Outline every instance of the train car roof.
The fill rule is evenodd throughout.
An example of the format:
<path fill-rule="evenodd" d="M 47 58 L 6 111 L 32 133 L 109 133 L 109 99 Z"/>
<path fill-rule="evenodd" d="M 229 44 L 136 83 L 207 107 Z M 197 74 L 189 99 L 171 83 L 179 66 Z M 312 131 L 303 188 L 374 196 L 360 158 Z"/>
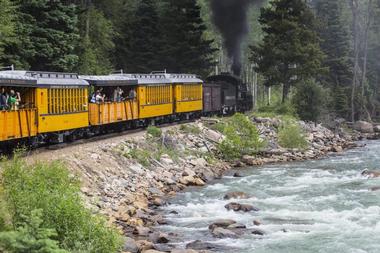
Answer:
<path fill-rule="evenodd" d="M 126 76 L 130 78 L 135 79 L 137 80 L 139 85 L 146 84 L 162 84 L 183 83 L 202 83 L 204 82 L 195 75 L 191 74 L 179 74 L 157 73 L 152 73 L 150 74 L 117 74 L 112 76 Z"/>
<path fill-rule="evenodd" d="M 138 85 L 144 85 L 165 84 L 171 84 L 172 82 L 163 74 L 115 74 L 111 76 L 122 76 L 137 80 Z"/>
<path fill-rule="evenodd" d="M 28 76 L 22 75 L 18 75 L 14 73 L 8 73 L 4 71 L 1 71 L 0 74 L 0 86 L 23 87 L 36 87 L 37 85 L 37 80 L 34 78 Z"/>
<path fill-rule="evenodd" d="M 0 72 L 0 74 L 5 76 L 9 75 L 15 78 L 14 82 L 14 86 L 33 87 L 70 87 L 89 86 L 89 84 L 86 80 L 80 79 L 78 75 L 74 73 L 50 72 L 25 71 L 18 71 L 4 71 Z M 30 83 L 23 84 L 22 80 L 28 80 Z"/>
<path fill-rule="evenodd" d="M 203 80 L 199 79 L 196 75 L 192 74 L 166 74 L 167 78 L 173 82 L 174 83 L 203 83 Z"/>
<path fill-rule="evenodd" d="M 91 76 L 87 76 L 83 75 L 85 76 L 80 76 L 80 78 L 85 80 L 91 84 L 91 85 L 98 86 L 124 86 L 137 85 L 139 81 L 135 78 L 129 77 L 130 76 L 118 75 Z"/>

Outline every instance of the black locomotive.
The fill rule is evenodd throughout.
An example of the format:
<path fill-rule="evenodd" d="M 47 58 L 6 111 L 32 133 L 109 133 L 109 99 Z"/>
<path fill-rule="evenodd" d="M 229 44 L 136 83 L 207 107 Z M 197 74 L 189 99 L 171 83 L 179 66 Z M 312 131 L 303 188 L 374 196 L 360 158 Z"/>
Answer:
<path fill-rule="evenodd" d="M 222 73 L 219 75 L 209 76 L 205 81 L 203 88 L 203 113 L 206 115 L 211 115 L 216 113 L 222 115 L 229 115 L 238 112 L 245 112 L 253 109 L 253 97 L 251 93 L 247 84 L 243 82 L 240 78 L 229 73 Z"/>

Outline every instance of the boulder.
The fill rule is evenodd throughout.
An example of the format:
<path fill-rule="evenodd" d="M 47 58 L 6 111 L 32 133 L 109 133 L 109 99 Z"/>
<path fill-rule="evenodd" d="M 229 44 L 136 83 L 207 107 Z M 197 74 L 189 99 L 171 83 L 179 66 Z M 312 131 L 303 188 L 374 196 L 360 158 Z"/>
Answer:
<path fill-rule="evenodd" d="M 139 252 L 139 248 L 135 240 L 129 237 L 125 237 L 124 240 L 124 245 L 123 250 L 129 252 L 133 253 L 137 253 Z"/>
<path fill-rule="evenodd" d="M 209 225 L 209 229 L 212 230 L 216 228 L 217 227 L 227 228 L 229 226 L 236 223 L 236 221 L 229 219 L 222 219 L 218 220 Z"/>
<path fill-rule="evenodd" d="M 247 227 L 243 224 L 237 223 L 233 224 L 232 224 L 227 227 L 227 229 L 232 229 L 230 230 L 239 229 L 244 229 Z"/>
<path fill-rule="evenodd" d="M 252 156 L 246 155 L 244 155 L 241 160 L 241 161 L 247 165 L 254 166 L 252 165 L 257 165 L 256 158 Z"/>
<path fill-rule="evenodd" d="M 170 242 L 169 241 L 168 236 L 166 234 L 159 232 L 155 232 L 149 235 L 149 240 L 155 244 L 157 243 L 161 244 Z"/>
<path fill-rule="evenodd" d="M 261 222 L 257 220 L 254 220 L 253 223 L 255 226 L 260 226 L 261 224 Z"/>
<path fill-rule="evenodd" d="M 254 231 L 253 229 L 251 233 L 255 235 L 259 235 L 262 236 L 266 234 L 261 230 L 255 229 Z"/>
<path fill-rule="evenodd" d="M 150 228 L 139 226 L 135 228 L 133 232 L 135 234 L 139 236 L 148 236 L 151 232 Z"/>
<path fill-rule="evenodd" d="M 238 178 L 245 177 L 238 172 L 235 172 L 233 175 L 233 177 Z"/>
<path fill-rule="evenodd" d="M 365 170 L 361 173 L 363 176 L 367 176 L 371 178 L 375 178 L 380 177 L 380 171 L 373 171 L 369 170 Z"/>
<path fill-rule="evenodd" d="M 220 227 L 216 227 L 216 228 L 212 230 L 212 233 L 214 237 L 219 238 L 237 238 L 237 235 L 233 232 L 227 229 Z"/>
<path fill-rule="evenodd" d="M 220 133 L 210 129 L 206 129 L 204 132 L 205 136 L 207 139 L 216 143 L 220 143 L 223 139 L 223 135 Z"/>
<path fill-rule="evenodd" d="M 371 123 L 364 121 L 358 121 L 354 123 L 354 129 L 360 132 L 365 133 L 373 133 L 374 131 L 373 125 Z"/>
<path fill-rule="evenodd" d="M 186 245 L 186 249 L 201 250 L 212 250 L 217 248 L 214 244 L 206 242 L 200 241 L 201 240 L 196 240 L 192 242 L 191 242 Z"/>
<path fill-rule="evenodd" d="M 380 191 L 380 186 L 376 186 L 371 188 L 370 187 L 370 191 Z"/>
<path fill-rule="evenodd" d="M 243 192 L 229 192 L 231 193 L 227 193 L 224 197 L 224 199 L 228 200 L 231 199 L 245 199 L 249 198 L 248 194 L 247 194 Z"/>
<path fill-rule="evenodd" d="M 259 209 L 254 207 L 254 206 L 247 204 L 241 204 L 233 202 L 226 205 L 225 204 L 225 208 L 228 210 L 239 211 L 247 212 L 254 211 L 259 211 Z"/>
<path fill-rule="evenodd" d="M 198 253 L 198 251 L 191 249 L 174 249 L 170 252 L 173 253 Z"/>
<path fill-rule="evenodd" d="M 374 130 L 376 133 L 380 133 L 380 125 L 376 125 L 375 127 L 374 125 Z"/>
<path fill-rule="evenodd" d="M 143 252 L 150 249 L 153 249 L 153 243 L 150 242 L 146 240 L 139 240 L 137 241 L 136 242 L 136 243 L 139 249 L 139 252 Z"/>
<path fill-rule="evenodd" d="M 332 148 L 332 152 L 341 153 L 343 150 L 344 149 L 340 146 L 333 146 Z"/>

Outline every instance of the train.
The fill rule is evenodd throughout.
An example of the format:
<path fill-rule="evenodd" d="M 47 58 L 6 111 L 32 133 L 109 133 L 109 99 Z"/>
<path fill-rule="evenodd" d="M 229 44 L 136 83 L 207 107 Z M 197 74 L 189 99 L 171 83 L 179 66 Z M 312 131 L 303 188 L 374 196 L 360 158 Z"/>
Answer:
<path fill-rule="evenodd" d="M 26 71 L 14 70 L 10 71 L 0 71 L 0 92 L 18 91 L 21 100 L 16 109 L 0 109 L 0 151 L 19 144 L 24 144 L 35 147 L 45 144 L 66 142 L 114 131 L 121 131 L 129 129 L 198 118 L 202 116 L 225 115 L 251 110 L 253 103 L 247 84 L 243 83 L 238 77 L 225 73 L 208 77 L 204 81 L 195 75 L 191 74 L 152 73 L 148 74 L 113 74 L 100 76 L 80 75 L 73 73 Z M 100 102 L 90 99 L 97 92 L 102 93 L 106 100 Z M 113 99 L 116 90 L 121 91 L 122 99 Z"/>

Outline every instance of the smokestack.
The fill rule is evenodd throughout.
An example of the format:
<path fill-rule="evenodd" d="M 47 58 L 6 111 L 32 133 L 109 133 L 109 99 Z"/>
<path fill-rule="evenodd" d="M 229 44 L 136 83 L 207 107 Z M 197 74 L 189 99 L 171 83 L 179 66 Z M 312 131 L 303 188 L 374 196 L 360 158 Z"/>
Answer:
<path fill-rule="evenodd" d="M 211 7 L 213 14 L 213 21 L 215 25 L 223 36 L 223 42 L 226 49 L 229 57 L 232 61 L 232 70 L 234 74 L 239 76 L 241 72 L 242 65 L 241 60 L 241 45 L 245 36 L 247 35 L 248 31 L 248 26 L 247 13 L 249 9 L 249 5 L 256 0 L 211 0 Z"/>

